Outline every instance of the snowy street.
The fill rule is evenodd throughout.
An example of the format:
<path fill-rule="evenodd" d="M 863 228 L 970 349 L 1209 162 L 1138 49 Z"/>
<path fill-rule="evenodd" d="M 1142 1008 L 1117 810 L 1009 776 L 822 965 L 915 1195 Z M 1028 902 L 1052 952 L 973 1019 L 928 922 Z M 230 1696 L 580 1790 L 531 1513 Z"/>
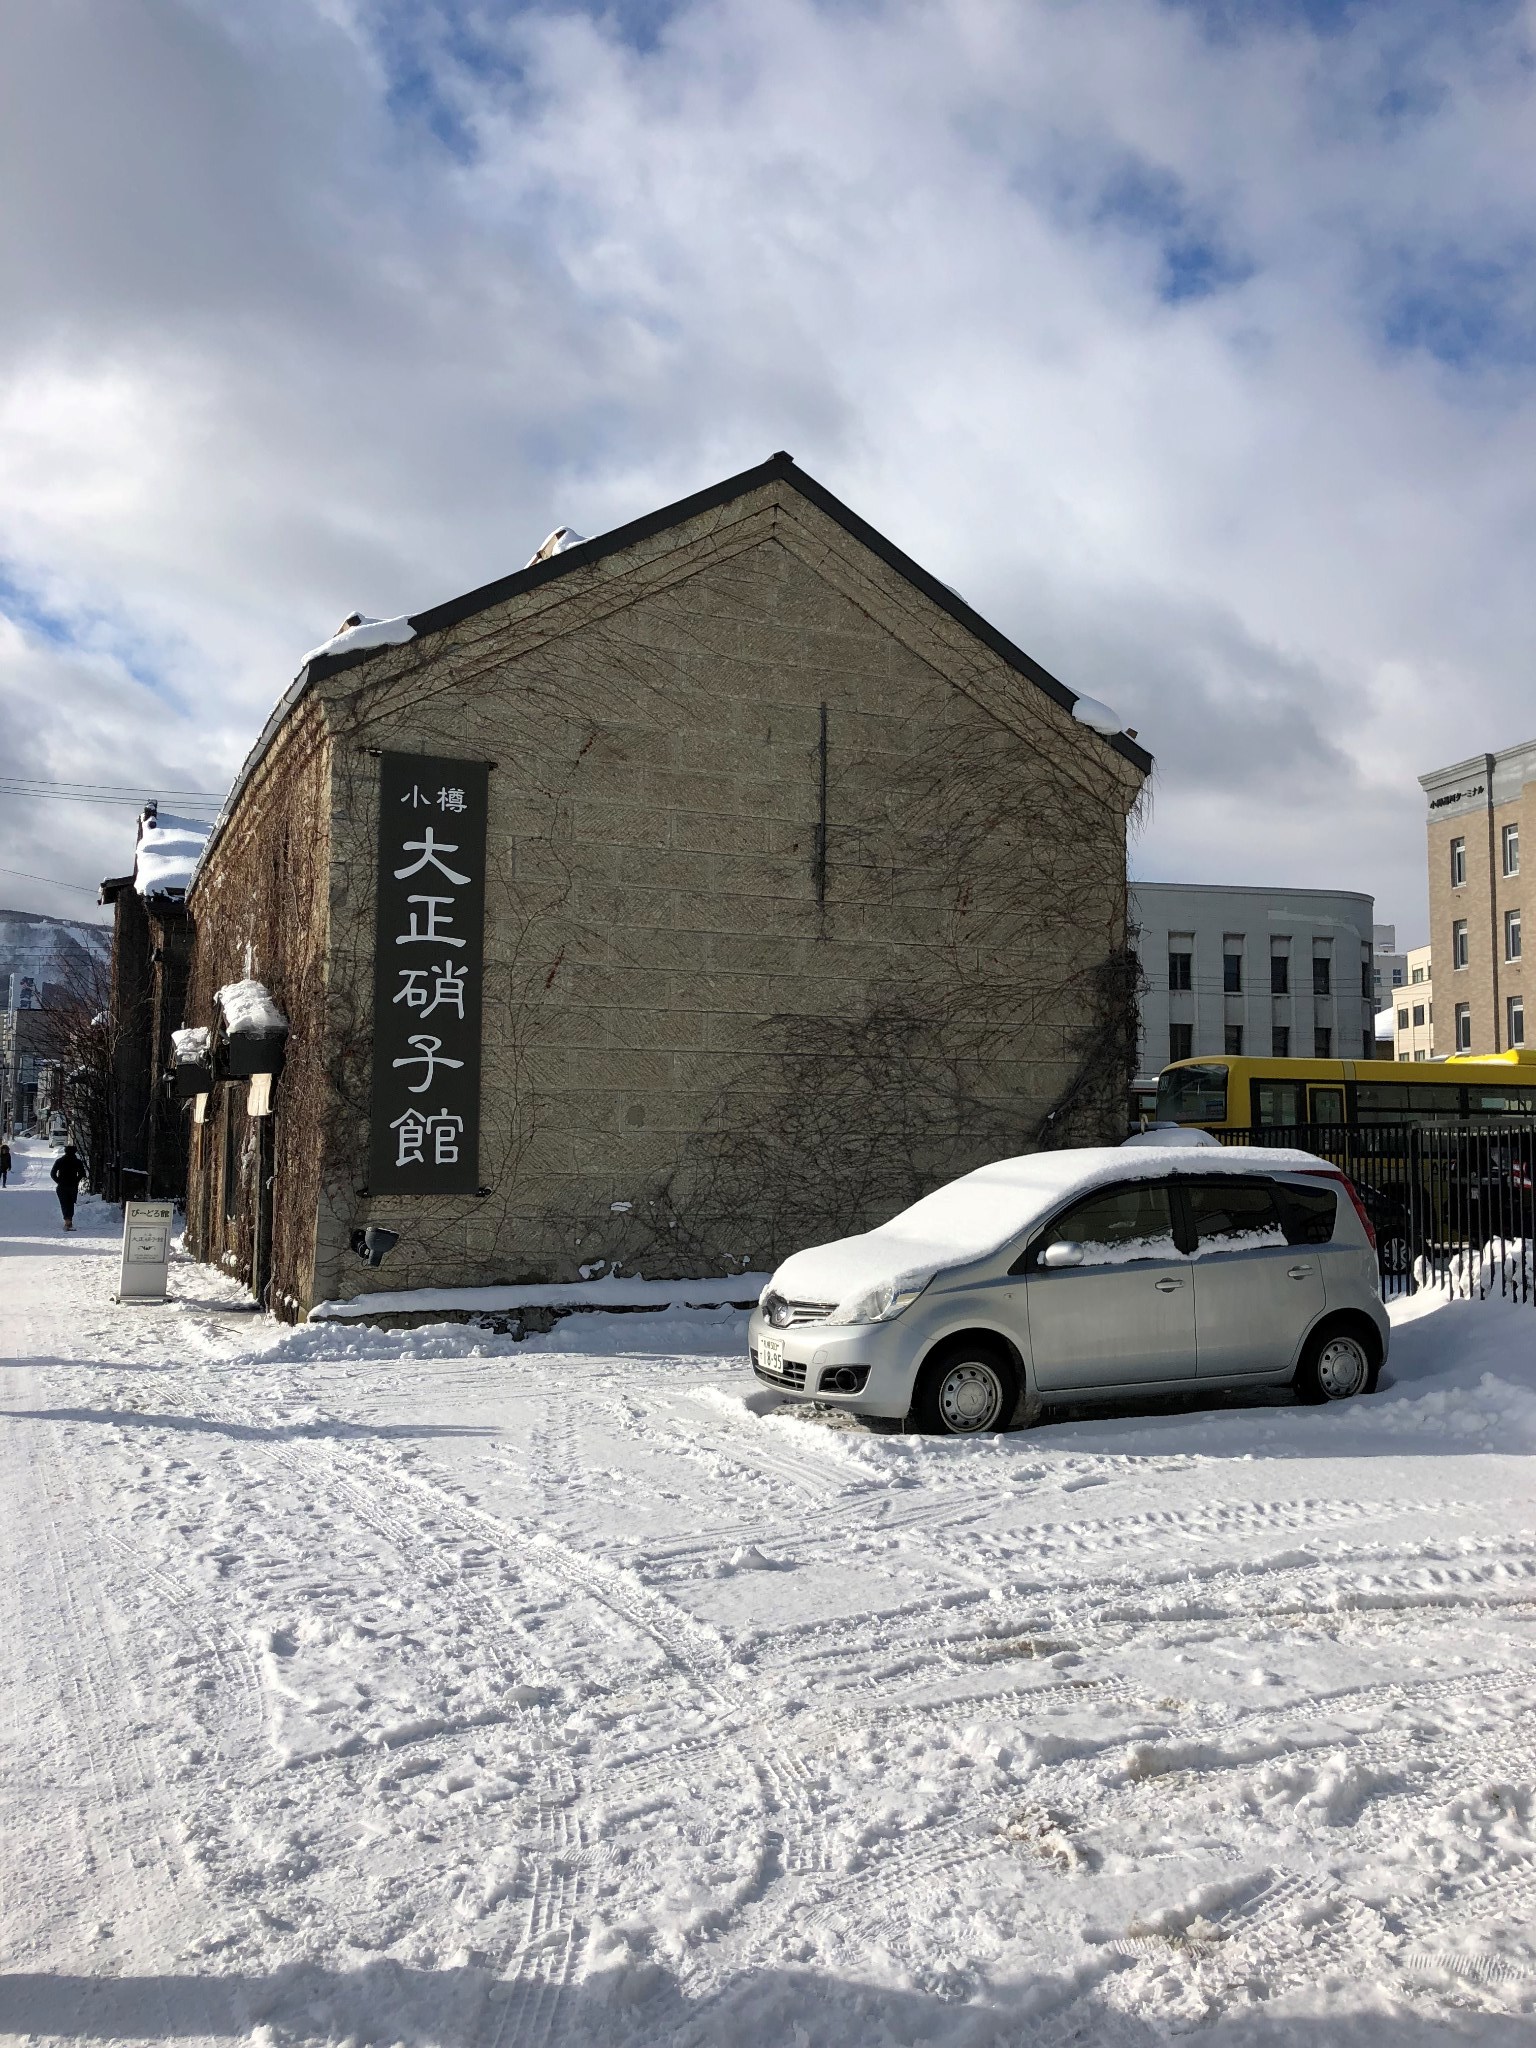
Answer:
<path fill-rule="evenodd" d="M 328 1324 L 289 1329 L 247 1311 L 229 1283 L 178 1255 L 165 1307 L 117 1307 L 118 1212 L 82 1200 L 76 1236 L 61 1235 L 43 1146 L 24 1144 L 0 1207 L 0 1503 L 0 2040 L 434 2043 L 449 2048 L 671 2043 L 1151 2045 L 1187 2033 L 1241 2043 L 1528 2043 L 1536 1997 L 1536 1308 L 1419 1297 L 1394 1309 L 1394 1347 L 1379 1396 L 1322 1410 L 1269 1401 L 1058 1420 L 1002 1438 L 954 1442 L 825 1426 L 752 1387 L 737 1312 L 578 1316 L 522 1344 L 450 1325 L 402 1335 Z"/>

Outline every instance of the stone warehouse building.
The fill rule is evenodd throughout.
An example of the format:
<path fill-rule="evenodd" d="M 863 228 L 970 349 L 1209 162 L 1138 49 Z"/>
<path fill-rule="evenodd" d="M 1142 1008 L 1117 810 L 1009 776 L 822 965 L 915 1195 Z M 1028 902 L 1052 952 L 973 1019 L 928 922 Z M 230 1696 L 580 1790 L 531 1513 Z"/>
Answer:
<path fill-rule="evenodd" d="M 196 941 L 186 1023 L 213 1033 L 193 1131 L 188 1237 L 198 1255 L 244 1273 L 287 1316 L 363 1289 L 570 1279 L 607 1268 L 674 1278 L 765 1265 L 797 1244 L 870 1225 L 948 1176 L 1011 1150 L 1120 1136 L 1135 1041 L 1134 968 L 1126 949 L 1126 830 L 1151 757 L 781 454 L 710 489 L 589 542 L 562 533 L 519 573 L 410 619 L 354 626 L 309 661 L 274 713 L 233 790 L 187 896 Z M 279 1075 L 248 1083 L 216 993 L 257 982 L 291 1026 Z M 398 1236 L 382 1268 L 364 1265 L 356 1248 L 369 1225 Z"/>

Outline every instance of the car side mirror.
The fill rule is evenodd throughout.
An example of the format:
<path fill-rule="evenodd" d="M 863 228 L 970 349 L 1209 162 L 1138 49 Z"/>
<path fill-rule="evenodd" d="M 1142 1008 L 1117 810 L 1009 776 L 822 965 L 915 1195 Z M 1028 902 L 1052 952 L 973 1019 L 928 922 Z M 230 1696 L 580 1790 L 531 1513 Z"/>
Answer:
<path fill-rule="evenodd" d="M 1042 1253 L 1039 1262 L 1042 1268 L 1051 1269 L 1078 1267 L 1083 1264 L 1084 1254 L 1083 1245 L 1072 1241 L 1058 1241 L 1047 1246 Z"/>

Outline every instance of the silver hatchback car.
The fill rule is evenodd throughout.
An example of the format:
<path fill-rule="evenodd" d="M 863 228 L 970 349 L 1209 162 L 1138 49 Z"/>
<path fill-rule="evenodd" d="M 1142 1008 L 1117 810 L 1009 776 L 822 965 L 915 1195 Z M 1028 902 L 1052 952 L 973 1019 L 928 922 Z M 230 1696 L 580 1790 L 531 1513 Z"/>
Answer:
<path fill-rule="evenodd" d="M 756 1379 L 786 1395 L 946 1434 L 972 1434 L 1029 1422 L 1051 1401 L 1289 1383 L 1308 1401 L 1334 1400 L 1373 1391 L 1390 1340 L 1371 1225 L 1350 1182 L 1329 1162 L 1297 1151 L 1189 1146 L 1154 1150 L 1084 1149 L 996 1162 L 948 1185 L 873 1231 L 796 1254 L 776 1271 L 749 1322 L 749 1349 Z"/>

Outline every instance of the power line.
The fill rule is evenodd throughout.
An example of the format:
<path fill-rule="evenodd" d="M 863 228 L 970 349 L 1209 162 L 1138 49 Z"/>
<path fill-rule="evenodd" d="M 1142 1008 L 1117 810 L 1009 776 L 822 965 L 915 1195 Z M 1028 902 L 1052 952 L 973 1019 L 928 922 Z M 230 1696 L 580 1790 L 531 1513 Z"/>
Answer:
<path fill-rule="evenodd" d="M 146 784 L 113 785 L 98 781 L 81 781 L 27 776 L 13 773 L 3 777 L 4 781 L 27 784 L 42 789 L 56 789 L 91 792 L 105 794 L 142 795 Z M 187 788 L 168 789 L 161 785 L 164 794 L 181 798 L 206 798 L 220 802 L 217 793 Z"/>
<path fill-rule="evenodd" d="M 76 794 L 56 789 L 36 789 L 16 786 L 0 780 L 0 796 L 13 796 L 31 801 L 48 800 L 101 805 L 142 810 L 148 799 L 141 795 L 136 797 Z M 174 797 L 167 800 L 187 812 L 201 812 L 212 818 L 222 806 L 222 799 L 206 797 Z"/>
<path fill-rule="evenodd" d="M 12 870 L 7 867 L 0 867 L 0 873 L 20 878 L 27 879 L 83 893 L 95 895 L 96 890 L 85 885 L 71 884 L 59 878 L 46 877 L 29 873 L 25 871 Z"/>

